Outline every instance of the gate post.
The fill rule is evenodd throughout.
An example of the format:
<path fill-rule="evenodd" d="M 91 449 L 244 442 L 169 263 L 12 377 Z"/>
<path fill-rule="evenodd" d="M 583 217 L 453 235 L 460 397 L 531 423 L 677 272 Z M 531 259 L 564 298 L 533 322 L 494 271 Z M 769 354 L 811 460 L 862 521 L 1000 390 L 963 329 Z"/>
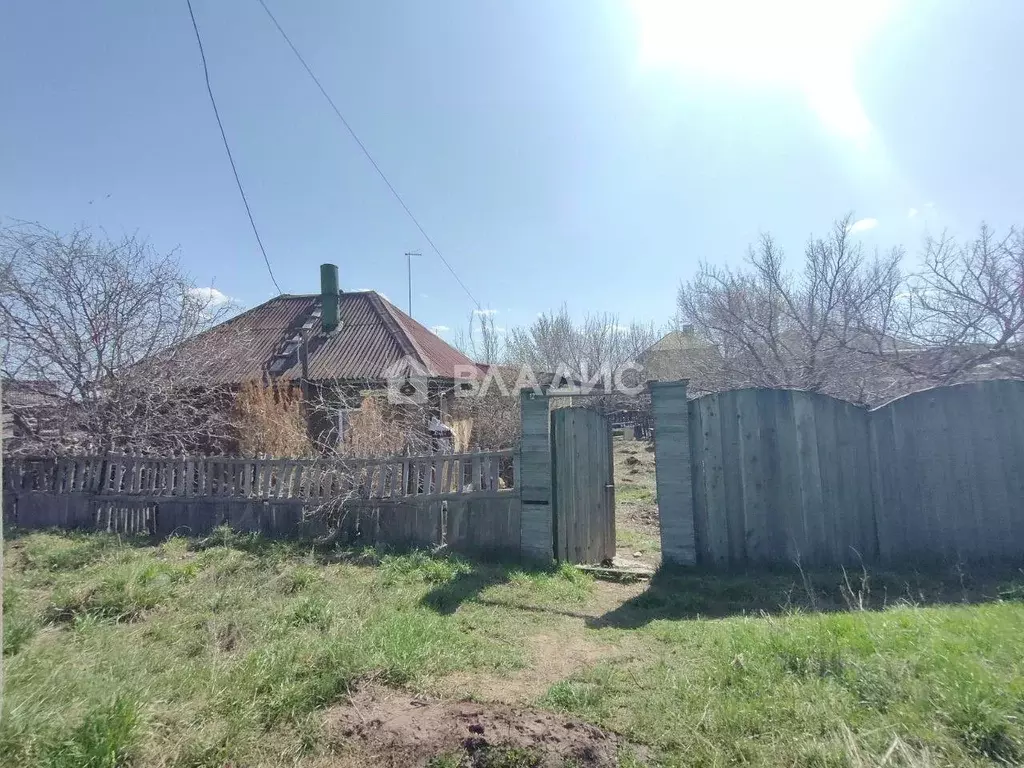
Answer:
<path fill-rule="evenodd" d="M 687 401 L 687 380 L 670 382 L 649 382 L 652 402 L 656 467 L 656 488 L 659 513 L 662 556 L 664 561 L 684 565 L 695 565 L 696 551 L 692 487 L 688 406 Z"/>
<path fill-rule="evenodd" d="M 551 500 L 551 462 L 549 400 L 545 393 L 539 395 L 532 389 L 523 389 L 520 393 L 521 423 L 522 432 L 520 446 L 520 479 L 521 515 L 520 548 L 523 558 L 549 562 L 553 559 L 553 524 Z"/>

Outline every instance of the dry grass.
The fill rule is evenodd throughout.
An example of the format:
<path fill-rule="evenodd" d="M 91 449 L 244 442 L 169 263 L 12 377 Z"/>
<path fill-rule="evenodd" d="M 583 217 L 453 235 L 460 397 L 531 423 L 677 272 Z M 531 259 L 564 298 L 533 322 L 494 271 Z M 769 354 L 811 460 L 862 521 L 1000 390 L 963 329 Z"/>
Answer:
<path fill-rule="evenodd" d="M 242 386 L 235 399 L 235 426 L 239 453 L 243 456 L 311 456 L 315 449 L 309 435 L 301 392 L 297 389 L 284 385 L 263 386 L 260 382 L 250 382 Z"/>

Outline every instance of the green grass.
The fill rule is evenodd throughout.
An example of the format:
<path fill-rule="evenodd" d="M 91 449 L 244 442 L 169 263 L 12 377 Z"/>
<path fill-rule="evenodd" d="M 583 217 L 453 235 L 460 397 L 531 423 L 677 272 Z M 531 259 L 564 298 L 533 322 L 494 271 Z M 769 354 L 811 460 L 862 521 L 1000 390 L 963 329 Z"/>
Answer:
<path fill-rule="evenodd" d="M 157 764 L 170 766 L 277 765 L 315 756 L 322 745 L 319 711 L 344 697 L 350 687 L 367 676 L 388 685 L 417 686 L 454 670 L 503 670 L 525 661 L 513 639 L 532 627 L 509 618 L 514 609 L 475 607 L 446 613 L 437 609 L 438 593 L 478 572 L 463 560 L 423 554 L 315 553 L 301 546 L 220 532 L 201 543 L 173 539 L 157 547 L 101 535 L 31 533 L 7 542 L 4 637 L 7 668 L 4 721 L 0 729 L 0 766 L 112 766 Z M 532 601 L 535 605 L 578 604 L 590 594 L 592 580 L 573 569 L 531 571 L 497 565 L 455 602 L 489 600 L 511 606 Z"/>
<path fill-rule="evenodd" d="M 175 539 L 156 546 L 99 535 L 27 534 L 7 542 L 5 608 L 6 698 L 0 737 L 0 765 L 113 768 L 123 766 L 311 765 L 331 748 L 322 727 L 322 712 L 365 678 L 389 685 L 428 688 L 449 673 L 477 671 L 499 679 L 528 663 L 531 634 L 580 633 L 589 643 L 614 650 L 567 679 L 554 679 L 539 704 L 621 732 L 641 749 L 622 766 L 877 766 L 895 743 L 888 765 L 991 766 L 1024 763 L 1024 575 L 1019 570 L 871 573 L 868 581 L 839 573 L 779 571 L 726 575 L 665 571 L 631 597 L 570 567 L 530 570 L 514 564 L 477 565 L 455 557 L 310 550 L 308 546 L 219 533 L 201 543 Z M 495 749 L 493 765 L 530 764 L 530 753 Z M 459 765 L 454 754 L 437 756 L 434 766 Z"/>
<path fill-rule="evenodd" d="M 636 551 L 640 551 L 646 553 L 661 553 L 660 540 L 655 536 L 646 533 L 628 529 L 620 529 L 616 531 L 616 540 L 617 546 Z"/>
<path fill-rule="evenodd" d="M 616 491 L 616 503 L 631 504 L 636 504 L 653 503 L 655 500 L 655 489 L 640 485 L 633 485 L 622 483 L 617 486 Z"/>

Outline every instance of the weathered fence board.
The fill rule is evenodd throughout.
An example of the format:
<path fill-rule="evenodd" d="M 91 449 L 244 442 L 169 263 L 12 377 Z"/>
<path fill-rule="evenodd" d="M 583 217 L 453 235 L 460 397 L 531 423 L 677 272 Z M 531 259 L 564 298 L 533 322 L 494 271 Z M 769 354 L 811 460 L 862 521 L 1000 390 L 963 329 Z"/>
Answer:
<path fill-rule="evenodd" d="M 1024 381 L 987 381 L 923 391 L 906 396 L 869 413 L 871 442 L 876 453 L 875 462 L 877 517 L 882 554 L 887 557 L 938 557 L 969 559 L 1024 555 Z"/>
<path fill-rule="evenodd" d="M 750 389 L 724 392 L 690 401 L 691 472 L 694 479 L 695 533 L 699 562 L 719 564 L 761 562 L 841 563 L 877 556 L 870 488 L 870 459 L 866 413 L 850 404 L 811 393 L 783 390 Z"/>
<path fill-rule="evenodd" d="M 365 500 L 414 496 L 457 497 L 482 491 L 510 491 L 518 474 L 518 453 L 510 450 L 439 456 L 344 460 L 320 459 L 295 460 L 291 459 L 265 460 L 220 458 L 152 459 L 128 456 L 78 457 L 44 460 L 11 459 L 4 471 L 7 485 L 12 491 L 37 490 L 60 493 L 85 490 L 108 495 L 159 497 L 204 497 L 278 499 L 323 499 L 345 494 Z M 447 483 L 442 482 L 442 468 L 447 465 L 459 470 L 449 472 Z M 410 467 L 413 478 L 404 484 L 400 478 L 410 478 Z"/>
<path fill-rule="evenodd" d="M 722 565 L 757 562 L 854 563 L 876 559 L 924 558 L 971 559 L 1024 555 L 1024 382 L 1004 380 L 966 384 L 917 392 L 870 411 L 826 396 L 791 390 L 746 389 L 712 394 L 689 402 L 690 471 L 693 482 L 694 533 L 698 562 Z M 677 471 L 664 465 L 665 454 L 658 448 L 659 473 Z M 672 424 L 658 424 L 656 430 L 667 441 Z"/>
<path fill-rule="evenodd" d="M 509 450 L 458 455 L 390 458 L 347 462 L 210 458 L 158 459 L 118 456 L 9 461 L 5 467 L 5 514 L 10 522 L 26 528 L 60 527 L 165 537 L 176 534 L 202 537 L 220 525 L 277 537 L 324 535 L 336 523 L 340 541 L 401 547 L 436 547 L 446 543 L 464 552 L 498 551 L 520 553 L 520 513 L 517 452 Z"/>
<path fill-rule="evenodd" d="M 615 553 L 614 520 L 614 500 L 612 483 L 611 426 L 605 417 L 595 410 L 579 408 L 560 408 L 551 412 L 551 430 L 553 450 L 553 491 L 555 532 L 555 555 L 558 560 L 574 563 L 598 563 L 613 558 Z"/>

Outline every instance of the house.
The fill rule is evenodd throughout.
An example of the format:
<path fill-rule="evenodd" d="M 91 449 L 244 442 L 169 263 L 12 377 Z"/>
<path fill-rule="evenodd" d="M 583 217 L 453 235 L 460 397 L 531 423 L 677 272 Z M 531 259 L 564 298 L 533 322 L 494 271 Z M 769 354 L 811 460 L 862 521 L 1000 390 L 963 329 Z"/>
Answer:
<path fill-rule="evenodd" d="M 3 448 L 6 453 L 43 453 L 59 440 L 66 415 L 66 400 L 61 397 L 56 383 L 52 381 L 15 379 L 2 382 L 2 412 Z"/>
<path fill-rule="evenodd" d="M 338 270 L 334 264 L 321 265 L 321 290 L 319 294 L 281 295 L 223 322 L 186 343 L 196 354 L 216 356 L 209 384 L 234 389 L 252 381 L 300 388 L 308 399 L 330 400 L 329 407 L 336 419 L 334 439 L 345 438 L 347 412 L 360 407 L 368 390 L 388 394 L 388 400 L 416 416 L 425 433 L 436 439 L 449 432 L 442 426 L 451 410 L 455 382 L 460 370 L 477 369 L 473 361 L 374 291 L 341 291 L 338 286 Z"/>
<path fill-rule="evenodd" d="M 721 355 L 716 346 L 697 335 L 692 325 L 687 324 L 666 334 L 641 354 L 637 360 L 644 368 L 644 375 L 649 380 L 665 381 L 685 379 L 695 379 L 711 370 L 721 367 Z"/>

